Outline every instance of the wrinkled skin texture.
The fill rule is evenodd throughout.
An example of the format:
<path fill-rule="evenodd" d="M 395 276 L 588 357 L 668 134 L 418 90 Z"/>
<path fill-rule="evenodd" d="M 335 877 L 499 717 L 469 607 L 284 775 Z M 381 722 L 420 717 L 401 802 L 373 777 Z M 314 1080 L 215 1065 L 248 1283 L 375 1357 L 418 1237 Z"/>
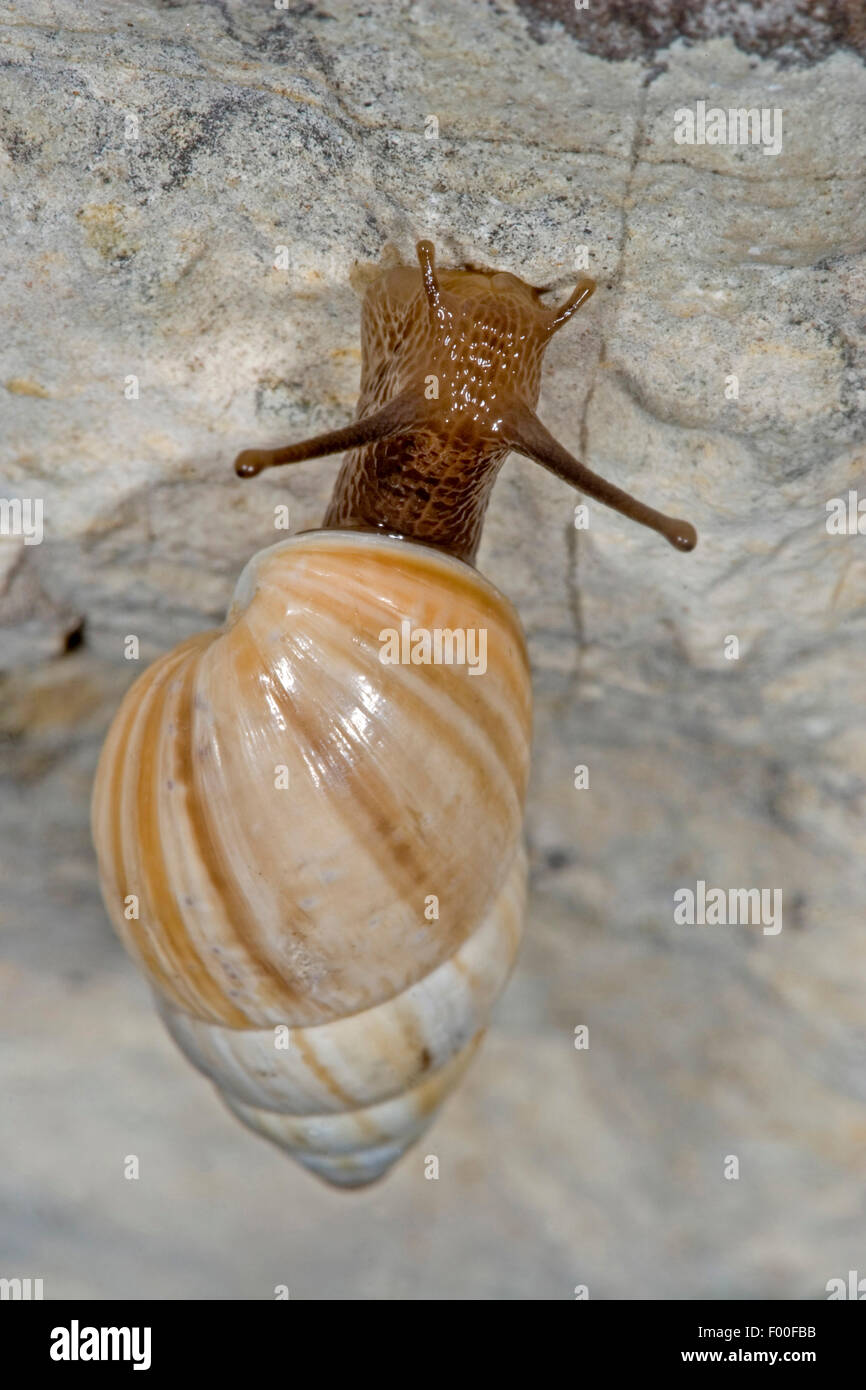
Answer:
<path fill-rule="evenodd" d="M 357 416 L 362 419 L 410 389 L 418 399 L 419 423 L 410 432 L 378 440 L 346 454 L 325 521 L 326 527 L 382 527 L 441 546 L 463 559 L 474 560 L 491 486 L 511 446 L 502 439 L 503 414 L 516 399 L 534 410 L 539 394 L 542 355 L 550 335 L 551 315 L 533 288 L 510 274 L 447 270 L 440 274 L 441 306 L 438 314 L 427 300 L 421 271 L 401 266 L 382 277 L 365 299 L 362 328 L 363 370 Z"/>

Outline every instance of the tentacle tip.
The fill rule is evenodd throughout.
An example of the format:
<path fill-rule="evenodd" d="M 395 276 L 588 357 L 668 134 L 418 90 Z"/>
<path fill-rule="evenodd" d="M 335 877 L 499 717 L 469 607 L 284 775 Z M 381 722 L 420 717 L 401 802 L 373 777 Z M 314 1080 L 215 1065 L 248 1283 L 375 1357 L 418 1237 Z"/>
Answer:
<path fill-rule="evenodd" d="M 416 244 L 416 253 L 421 263 L 429 262 L 432 264 L 435 259 L 435 250 L 434 243 L 428 239 L 421 239 Z"/>
<path fill-rule="evenodd" d="M 266 458 L 259 450 L 244 450 L 235 459 L 234 470 L 237 476 L 243 478 L 250 478 L 259 474 L 266 465 Z"/>
<path fill-rule="evenodd" d="M 591 297 L 597 287 L 596 281 L 589 277 L 580 277 L 580 279 L 566 302 L 557 308 L 551 308 L 544 311 L 548 332 L 552 334 L 571 318 L 574 313 Z"/>
<path fill-rule="evenodd" d="M 695 549 L 698 538 L 696 530 L 693 525 L 684 520 L 674 518 L 671 523 L 671 530 L 666 534 L 670 542 L 675 548 L 683 552 L 689 552 Z"/>

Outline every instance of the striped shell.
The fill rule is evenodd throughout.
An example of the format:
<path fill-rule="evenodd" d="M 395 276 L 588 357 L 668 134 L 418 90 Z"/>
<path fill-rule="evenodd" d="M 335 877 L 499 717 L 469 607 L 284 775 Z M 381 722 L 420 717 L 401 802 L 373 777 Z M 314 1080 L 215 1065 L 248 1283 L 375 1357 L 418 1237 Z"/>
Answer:
<path fill-rule="evenodd" d="M 153 985 L 165 1023 L 183 1051 L 212 1080 L 235 1115 L 331 1182 L 352 1185 L 377 1178 L 417 1138 L 465 1068 L 507 977 L 519 943 L 526 874 L 520 836 L 531 718 L 528 664 L 521 629 L 511 604 L 469 566 L 431 548 L 371 534 L 327 531 L 302 534 L 258 554 L 241 575 L 225 627 L 188 640 L 150 667 L 128 692 L 105 742 L 94 789 L 93 828 L 106 907 L 121 937 Z M 446 664 L 382 664 L 383 634 L 409 622 L 412 631 L 472 629 L 486 632 L 486 670 Z"/>

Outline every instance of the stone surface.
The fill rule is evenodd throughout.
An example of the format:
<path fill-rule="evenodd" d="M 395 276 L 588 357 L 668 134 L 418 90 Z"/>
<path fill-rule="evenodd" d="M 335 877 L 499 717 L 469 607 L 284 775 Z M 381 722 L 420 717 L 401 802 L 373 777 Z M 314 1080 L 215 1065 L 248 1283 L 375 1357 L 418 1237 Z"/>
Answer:
<path fill-rule="evenodd" d="M 863 952 L 866 629 L 864 538 L 827 535 L 826 500 L 866 486 L 864 450 L 866 77 L 853 7 L 835 31 L 809 5 L 738 6 L 730 27 L 626 30 L 595 4 L 592 31 L 550 22 L 554 5 L 376 1 L 376 6 L 28 2 L 9 5 L 0 26 L 0 191 L 2 496 L 44 500 L 44 543 L 2 538 L 3 921 L 4 1127 L 0 1275 L 44 1277 L 46 1296 L 268 1298 L 284 1282 L 295 1298 L 569 1298 L 584 1283 L 593 1297 L 823 1297 L 826 1280 L 862 1266 L 866 1104 Z M 599 291 L 548 352 L 541 416 L 594 469 L 698 525 L 700 548 L 688 557 L 596 506 L 587 532 L 573 529 L 574 496 L 525 460 L 510 459 L 495 492 L 479 565 L 516 602 L 530 637 L 537 702 L 534 773 L 527 823 L 535 886 L 526 948 L 481 1055 L 428 1139 L 383 1186 L 353 1197 L 328 1191 L 236 1125 L 167 1041 L 100 905 L 86 819 L 90 781 L 103 730 L 133 674 L 122 639 L 136 633 L 144 661 L 221 615 L 245 559 L 274 538 L 273 507 L 288 500 L 294 530 L 318 523 L 338 463 L 321 460 L 242 485 L 229 467 L 238 448 L 300 437 L 348 419 L 357 390 L 359 297 L 379 263 L 408 258 L 419 235 L 435 239 L 441 261 L 493 263 L 564 294 L 585 245 Z M 675 144 L 673 111 L 702 99 L 719 106 L 783 108 L 783 151 Z M 783 889 L 784 928 L 676 926 L 672 894 L 697 882 Z M 440 1181 L 423 1179 L 423 1154 L 440 1156 Z M 141 1180 L 123 1180 L 128 1153 L 140 1156 Z M 574 765 L 589 766 L 590 789 L 574 790 Z M 739 1156 L 740 1180 L 724 1180 L 726 1155 Z M 578 1024 L 590 1026 L 589 1051 L 572 1046 Z"/>

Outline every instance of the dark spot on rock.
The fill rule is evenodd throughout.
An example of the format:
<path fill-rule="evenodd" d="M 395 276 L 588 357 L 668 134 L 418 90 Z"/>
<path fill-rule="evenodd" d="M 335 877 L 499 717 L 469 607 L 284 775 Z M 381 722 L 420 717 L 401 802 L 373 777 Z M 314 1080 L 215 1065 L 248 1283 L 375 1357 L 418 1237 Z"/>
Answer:
<path fill-rule="evenodd" d="M 83 645 L 85 636 L 85 619 L 80 619 L 75 625 L 68 630 L 64 637 L 64 643 L 63 647 L 64 653 L 69 653 L 75 651 Z"/>
<path fill-rule="evenodd" d="M 554 872 L 568 866 L 572 861 L 570 854 L 566 850 L 560 849 L 555 849 L 548 852 L 545 857 L 546 866 Z"/>
<path fill-rule="evenodd" d="M 796 931 L 803 931 L 806 925 L 805 912 L 807 901 L 807 896 L 803 891 L 798 891 L 794 895 L 790 903 L 786 908 L 784 912 L 785 925 Z"/>
<path fill-rule="evenodd" d="M 15 163 L 28 163 L 40 151 L 43 142 L 35 140 L 27 135 L 24 131 L 12 126 L 0 127 L 0 142 L 5 148 L 11 160 Z"/>
<path fill-rule="evenodd" d="M 557 32 L 549 27 L 556 22 L 586 51 L 609 60 L 648 59 L 680 38 L 691 44 L 728 36 L 742 52 L 775 59 L 782 66 L 807 66 L 821 61 L 835 51 L 845 47 L 866 58 L 866 11 L 861 0 L 839 0 L 830 6 L 823 0 L 639 0 L 592 0 L 586 9 L 577 10 L 572 0 L 517 0 L 518 7 L 527 18 L 531 36 L 541 44 L 555 39 Z"/>
<path fill-rule="evenodd" d="M 161 187 L 165 192 L 183 186 L 193 172 L 197 155 L 215 151 L 219 145 L 225 130 L 243 112 L 248 110 L 252 104 L 250 94 L 234 93 L 228 97 L 220 97 L 201 110 L 185 107 L 174 110 L 167 126 L 160 131 L 155 141 L 158 156 L 164 160 L 169 170 L 168 178 L 162 181 Z"/>

